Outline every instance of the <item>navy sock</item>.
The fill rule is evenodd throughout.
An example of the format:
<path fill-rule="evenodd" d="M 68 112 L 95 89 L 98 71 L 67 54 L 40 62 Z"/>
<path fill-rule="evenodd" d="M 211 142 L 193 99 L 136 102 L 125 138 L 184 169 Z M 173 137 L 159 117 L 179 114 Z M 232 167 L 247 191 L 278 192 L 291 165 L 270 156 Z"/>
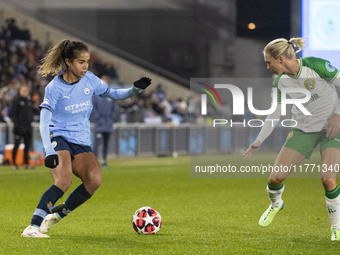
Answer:
<path fill-rule="evenodd" d="M 72 211 L 92 197 L 93 196 L 89 193 L 88 192 L 85 187 L 84 184 L 82 184 L 76 188 L 69 196 L 65 202 L 64 204 L 65 204 L 68 210 L 60 212 L 58 212 L 58 213 L 61 218 L 65 217 L 68 213 Z"/>
<path fill-rule="evenodd" d="M 64 193 L 61 189 L 54 185 L 53 185 L 49 188 L 48 188 L 42 196 L 34 213 L 31 221 L 31 225 L 33 225 L 40 226 L 45 216 L 50 213 L 48 208 L 48 204 L 53 205 L 57 202 L 56 201 L 64 195 Z"/>

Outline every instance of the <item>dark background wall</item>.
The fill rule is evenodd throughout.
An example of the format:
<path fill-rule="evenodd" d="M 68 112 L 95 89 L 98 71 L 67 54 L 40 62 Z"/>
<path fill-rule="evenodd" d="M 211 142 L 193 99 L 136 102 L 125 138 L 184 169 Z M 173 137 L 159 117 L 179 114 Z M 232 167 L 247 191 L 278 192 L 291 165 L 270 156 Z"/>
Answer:
<path fill-rule="evenodd" d="M 291 0 L 237 0 L 237 36 L 256 38 L 272 38 L 289 37 L 291 24 Z M 256 23 L 256 30 L 248 30 L 247 25 L 251 22 Z M 299 2 L 298 0 L 293 1 Z"/>
<path fill-rule="evenodd" d="M 247 43 L 242 43 L 245 49 L 237 49 L 240 39 L 250 39 L 248 46 L 258 50 L 257 42 L 262 47 L 264 42 L 280 37 L 289 37 L 291 20 L 290 16 L 291 10 L 291 0 L 239 0 L 235 1 L 226 0 L 224 1 L 207 1 L 203 5 L 201 1 L 177 1 L 179 8 L 171 9 L 153 9 L 151 5 L 144 9 L 109 9 L 79 8 L 75 9 L 42 7 L 37 11 L 43 13 L 47 20 L 53 18 L 109 44 L 185 78 L 233 75 L 240 75 L 234 71 L 240 68 L 235 65 L 243 61 L 238 59 L 249 58 L 249 56 L 242 56 L 242 51 L 249 51 Z M 257 25 L 255 30 L 250 30 L 246 27 L 249 22 L 253 22 Z M 229 5 L 224 4 L 229 1 Z"/>
<path fill-rule="evenodd" d="M 193 75 L 208 75 L 207 60 L 209 41 L 218 39 L 218 35 L 215 29 L 211 29 L 208 25 L 201 22 L 201 18 L 190 10 L 146 10 L 142 11 L 132 10 L 87 10 L 78 9 L 75 14 L 72 10 L 58 9 L 51 10 L 42 10 L 47 16 L 54 17 L 76 28 L 112 45 L 171 71 L 184 77 L 189 77 Z"/>

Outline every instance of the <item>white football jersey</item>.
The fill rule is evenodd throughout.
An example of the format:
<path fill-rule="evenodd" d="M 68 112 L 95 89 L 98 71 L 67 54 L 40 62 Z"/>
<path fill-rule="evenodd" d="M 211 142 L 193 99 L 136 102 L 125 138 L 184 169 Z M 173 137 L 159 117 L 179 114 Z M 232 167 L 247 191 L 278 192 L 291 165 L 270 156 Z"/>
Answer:
<path fill-rule="evenodd" d="M 312 57 L 307 57 L 298 59 L 300 66 L 297 76 L 288 75 L 284 73 L 277 76 L 273 83 L 273 87 L 278 88 L 278 103 L 281 103 L 281 90 L 284 88 L 303 88 L 309 90 L 311 97 L 309 101 L 302 105 L 312 114 L 310 115 L 305 115 L 299 108 L 294 105 L 291 110 L 293 119 L 297 121 L 297 126 L 295 127 L 305 132 L 317 132 L 327 127 L 329 119 L 333 116 L 335 110 L 338 105 L 339 98 L 334 83 L 335 79 L 339 80 L 339 71 L 326 60 Z M 304 98 L 306 94 L 293 92 L 287 94 L 287 98 L 296 99 Z"/>

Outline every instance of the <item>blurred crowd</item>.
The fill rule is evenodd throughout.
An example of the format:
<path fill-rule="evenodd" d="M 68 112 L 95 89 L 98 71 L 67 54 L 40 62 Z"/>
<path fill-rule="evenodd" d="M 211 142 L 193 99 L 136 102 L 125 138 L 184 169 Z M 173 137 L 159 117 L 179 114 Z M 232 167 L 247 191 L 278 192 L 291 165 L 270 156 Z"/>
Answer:
<path fill-rule="evenodd" d="M 33 122 L 39 122 L 39 105 L 43 98 L 45 87 L 52 78 L 52 77 L 43 78 L 37 71 L 40 59 L 42 59 L 52 44 L 42 45 L 36 40 L 31 40 L 29 31 L 20 29 L 16 23 L 15 19 L 7 19 L 5 23 L 0 25 L 0 122 L 11 123 L 11 105 L 21 86 L 28 86 L 30 90 L 30 96 L 34 110 L 33 111 Z M 197 100 L 193 98 L 186 99 L 179 96 L 178 98 L 168 98 L 166 88 L 161 84 L 155 84 L 147 90 L 135 97 L 126 100 L 116 101 L 117 107 L 117 116 L 115 122 L 129 123 L 140 122 L 151 124 L 169 123 L 176 124 L 190 121 L 189 117 L 190 109 L 197 109 L 191 104 L 198 104 Z M 113 63 L 105 62 L 92 53 L 90 70 L 100 77 L 107 76 L 110 81 L 110 86 L 115 87 L 125 87 L 125 84 L 119 81 L 119 75 Z"/>

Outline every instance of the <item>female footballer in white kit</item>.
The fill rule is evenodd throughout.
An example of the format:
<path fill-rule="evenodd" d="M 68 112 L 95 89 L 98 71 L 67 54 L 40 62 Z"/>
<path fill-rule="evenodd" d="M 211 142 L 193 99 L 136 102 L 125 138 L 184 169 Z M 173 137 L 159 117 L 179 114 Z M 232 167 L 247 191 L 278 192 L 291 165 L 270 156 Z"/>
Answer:
<path fill-rule="evenodd" d="M 144 77 L 135 82 L 129 89 L 112 89 L 104 82 L 88 70 L 90 57 L 89 49 L 83 42 L 63 40 L 50 49 L 39 68 L 43 76 L 54 75 L 54 79 L 46 86 L 44 100 L 40 106 L 41 110 L 40 131 L 45 151 L 45 166 L 49 168 L 55 183 L 44 192 L 35 210 L 30 225 L 22 232 L 21 237 L 47 238 L 46 232 L 63 218 L 90 198 L 102 183 L 101 169 L 97 159 L 91 148 L 90 127 L 89 119 L 92 109 L 92 98 L 93 94 L 114 99 L 123 99 L 131 97 L 141 92 L 151 84 L 151 79 Z M 71 186 L 73 173 L 83 181 L 69 196 L 63 204 L 55 207 L 55 204 Z"/>
<path fill-rule="evenodd" d="M 311 97 L 309 101 L 303 105 L 312 115 L 306 115 L 296 107 L 292 106 L 292 116 L 297 124 L 289 133 L 285 142 L 275 161 L 273 168 L 296 166 L 303 160 L 310 157 L 315 148 L 319 143 L 322 163 L 320 171 L 322 183 L 325 191 L 326 206 L 331 224 L 331 240 L 340 240 L 340 190 L 336 182 L 336 170 L 340 164 L 340 105 L 335 86 L 340 88 L 340 77 L 339 72 L 329 61 L 312 57 L 296 58 L 295 54 L 303 49 L 304 45 L 303 38 L 293 38 L 289 40 L 281 38 L 272 41 L 265 46 L 263 53 L 268 69 L 277 75 L 272 85 L 278 89 L 278 106 L 275 112 L 267 117 L 267 119 L 280 119 L 281 113 L 281 90 L 291 88 L 303 88 L 309 90 Z M 259 220 L 259 225 L 264 227 L 270 224 L 277 213 L 285 206 L 281 197 L 284 190 L 284 181 L 290 173 L 274 172 L 270 173 L 267 190 L 271 203 Z M 244 158 L 250 158 L 252 155 L 272 132 L 274 128 L 270 121 L 266 121 L 254 143 L 244 153 Z M 301 93 L 287 93 L 291 99 L 297 99 L 301 97 Z M 294 47 L 299 48 L 296 53 Z"/>

